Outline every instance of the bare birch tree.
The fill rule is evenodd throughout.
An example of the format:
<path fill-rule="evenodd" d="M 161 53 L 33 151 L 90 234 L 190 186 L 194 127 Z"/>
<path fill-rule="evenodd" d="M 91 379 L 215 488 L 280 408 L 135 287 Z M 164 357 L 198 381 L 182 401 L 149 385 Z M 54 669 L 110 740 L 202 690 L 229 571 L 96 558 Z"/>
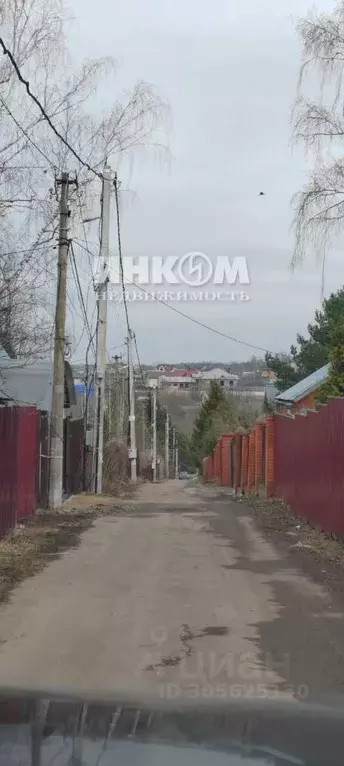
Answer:
<path fill-rule="evenodd" d="M 312 13 L 300 21 L 297 28 L 301 39 L 303 50 L 303 61 L 300 71 L 298 92 L 293 111 L 293 137 L 296 142 L 302 143 L 311 154 L 313 167 L 307 185 L 294 196 L 296 239 L 294 263 L 302 259 L 309 246 L 315 249 L 324 259 L 327 245 L 334 242 L 343 229 L 344 219 L 344 113 L 343 87 L 344 55 L 344 1 L 340 0 L 332 14 Z M 306 94 L 310 92 L 317 93 L 315 98 Z"/>
<path fill-rule="evenodd" d="M 66 168 L 78 176 L 79 189 L 74 208 L 84 215 L 92 211 L 95 200 L 99 206 L 100 180 L 82 164 L 54 133 L 20 82 L 8 57 L 2 56 L 0 62 L 0 342 L 11 355 L 46 355 L 52 324 L 51 302 L 56 266 L 56 177 Z M 150 85 L 137 81 L 129 93 L 120 93 L 117 83 L 117 67 L 112 59 L 85 61 L 77 71 L 69 60 L 66 38 L 69 22 L 61 0 L 3 0 L 0 9 L 1 36 L 12 53 L 23 75 L 56 127 L 71 147 L 96 171 L 100 171 L 106 158 L 116 167 L 122 154 L 141 146 L 165 145 L 164 130 L 167 106 Z M 114 95 L 114 102 L 107 111 L 101 111 L 97 99 L 97 89 L 105 83 Z"/>

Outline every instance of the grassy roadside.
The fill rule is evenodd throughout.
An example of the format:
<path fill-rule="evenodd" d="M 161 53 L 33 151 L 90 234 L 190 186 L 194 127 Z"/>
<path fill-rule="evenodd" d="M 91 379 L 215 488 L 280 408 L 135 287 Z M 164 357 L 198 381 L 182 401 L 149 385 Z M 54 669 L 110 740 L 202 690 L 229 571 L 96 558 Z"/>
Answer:
<path fill-rule="evenodd" d="M 43 511 L 19 524 L 13 534 L 0 541 L 0 604 L 8 600 L 11 592 L 18 584 L 27 578 L 43 570 L 46 565 L 57 558 L 67 550 L 77 547 L 80 543 L 81 534 L 92 527 L 96 518 L 106 515 L 115 515 L 130 509 L 130 505 L 121 504 L 125 498 L 131 497 L 133 489 L 129 486 L 127 491 L 124 490 L 119 498 L 100 498 L 96 496 L 80 495 L 69 499 L 61 510 L 55 512 Z"/>
<path fill-rule="evenodd" d="M 257 525 L 268 539 L 285 554 L 295 557 L 295 562 L 319 582 L 325 583 L 333 590 L 344 594 L 344 540 L 313 526 L 304 519 L 297 517 L 291 508 L 278 498 L 264 500 L 253 495 L 249 495 L 242 498 L 233 498 L 236 502 L 244 504 L 252 509 Z"/>

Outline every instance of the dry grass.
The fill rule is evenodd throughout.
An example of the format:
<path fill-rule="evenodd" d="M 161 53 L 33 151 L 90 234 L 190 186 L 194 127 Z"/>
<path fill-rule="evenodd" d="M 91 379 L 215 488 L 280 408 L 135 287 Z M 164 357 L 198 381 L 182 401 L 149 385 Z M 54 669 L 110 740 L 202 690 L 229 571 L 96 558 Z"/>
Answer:
<path fill-rule="evenodd" d="M 130 511 L 130 505 L 126 504 L 125 499 L 132 496 L 133 487 L 122 487 L 122 494 L 116 502 L 113 498 L 90 495 L 78 495 L 69 499 L 61 511 L 51 512 L 40 512 L 30 519 L 19 525 L 13 534 L 0 541 L 0 603 L 6 601 L 14 587 L 28 577 L 40 572 L 48 563 L 68 549 L 79 546 L 81 534 L 91 527 L 97 517 L 116 514 Z M 123 507 L 120 503 L 123 498 Z"/>
<path fill-rule="evenodd" d="M 242 502 L 252 507 L 257 524 L 263 531 L 266 537 L 278 546 L 281 546 L 303 564 L 308 572 L 321 581 L 326 582 L 333 588 L 342 592 L 344 591 L 344 540 L 313 525 L 304 519 L 297 517 L 291 508 L 278 498 L 274 498 L 270 500 L 265 500 L 252 495 L 241 499 L 235 498 L 236 502 Z"/>
<path fill-rule="evenodd" d="M 42 570 L 49 561 L 63 551 L 78 544 L 81 534 L 93 524 L 94 515 L 92 512 L 86 513 L 62 513 L 57 512 L 53 514 L 39 514 L 32 520 L 20 525 L 13 534 L 0 542 L 0 602 L 6 600 L 14 587 L 27 577 L 33 575 Z"/>

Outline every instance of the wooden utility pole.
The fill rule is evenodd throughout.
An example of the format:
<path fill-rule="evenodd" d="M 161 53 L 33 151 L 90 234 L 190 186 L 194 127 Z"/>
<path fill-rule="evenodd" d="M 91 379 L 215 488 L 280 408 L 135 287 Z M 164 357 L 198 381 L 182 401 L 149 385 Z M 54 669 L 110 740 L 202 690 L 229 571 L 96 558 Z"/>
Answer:
<path fill-rule="evenodd" d="M 56 509 L 62 505 L 63 485 L 64 419 L 64 387 L 65 365 L 65 333 L 66 311 L 67 277 L 68 249 L 68 225 L 69 215 L 68 202 L 69 174 L 65 172 L 57 182 L 61 188 L 60 201 L 60 212 L 58 254 L 57 296 L 56 301 L 54 354 L 52 391 L 52 399 L 50 429 L 50 462 L 49 485 L 49 508 Z"/>
<path fill-rule="evenodd" d="M 119 382 L 120 396 L 120 400 L 118 408 L 118 437 L 121 442 L 125 440 L 124 430 L 124 426 L 126 405 L 126 392 L 127 388 L 126 383 L 126 368 L 122 367 L 119 372 Z"/>

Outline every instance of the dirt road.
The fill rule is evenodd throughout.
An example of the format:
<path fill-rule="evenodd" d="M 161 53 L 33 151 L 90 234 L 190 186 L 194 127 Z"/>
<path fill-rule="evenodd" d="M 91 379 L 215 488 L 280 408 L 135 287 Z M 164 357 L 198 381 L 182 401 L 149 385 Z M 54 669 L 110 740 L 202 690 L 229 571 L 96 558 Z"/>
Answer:
<path fill-rule="evenodd" d="M 120 515 L 101 518 L 82 537 L 80 547 L 67 552 L 13 592 L 10 603 L 0 608 L 0 681 L 2 685 L 66 688 L 76 691 L 146 692 L 172 698 L 182 693 L 194 697 L 297 697 L 327 701 L 344 689 L 344 623 L 342 606 L 329 591 L 296 566 L 292 555 L 280 552 L 257 530 L 251 509 L 235 502 L 217 490 L 191 482 L 171 482 L 155 486 L 144 485 Z"/>

